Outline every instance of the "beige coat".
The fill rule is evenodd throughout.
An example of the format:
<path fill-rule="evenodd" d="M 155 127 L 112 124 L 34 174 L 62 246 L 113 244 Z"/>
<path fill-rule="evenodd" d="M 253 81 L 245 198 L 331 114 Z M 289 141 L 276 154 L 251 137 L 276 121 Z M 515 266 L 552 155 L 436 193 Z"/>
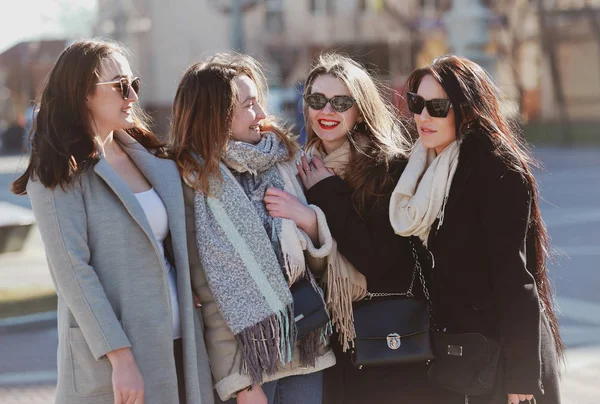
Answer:
<path fill-rule="evenodd" d="M 110 404 L 114 402 L 111 377 L 112 369 L 106 353 L 119 348 L 131 347 L 144 381 L 146 404 L 179 403 L 173 347 L 172 320 L 167 276 L 163 259 L 144 211 L 128 186 L 102 156 L 97 164 L 75 180 L 71 187 L 48 189 L 38 181 L 30 180 L 27 189 L 44 245 L 50 270 L 58 295 L 58 377 L 56 402 L 62 404 Z M 193 310 L 185 228 L 184 204 L 179 174 L 173 161 L 156 158 L 124 132 L 118 136 L 126 151 L 154 188 L 166 206 L 170 233 L 168 249 L 172 250 L 172 260 L 176 271 L 184 361 L 185 383 L 188 404 L 213 404 L 211 378 L 203 336 L 202 313 Z"/>
<path fill-rule="evenodd" d="M 201 310 L 205 324 L 205 340 L 216 390 L 220 397 L 224 401 L 234 397 L 237 392 L 251 385 L 251 375 L 240 373 L 241 354 L 235 338 L 220 313 L 201 265 L 196 244 L 194 208 L 194 191 L 188 186 L 184 184 L 184 193 L 188 249 L 193 289 L 200 299 L 202 306 Z M 317 359 L 315 367 L 301 367 L 298 360 L 299 354 L 294 354 L 292 362 L 282 368 L 274 375 L 264 375 L 264 383 L 290 376 L 313 373 L 335 365 L 335 357 L 329 346 L 321 346 L 321 355 Z M 312 270 L 322 270 L 326 260 L 312 258 L 307 254 L 307 263 Z M 321 244 L 325 243 L 324 237 L 331 237 L 326 222 L 320 221 L 319 226 L 320 240 Z M 295 169 L 291 165 L 289 169 Z"/>

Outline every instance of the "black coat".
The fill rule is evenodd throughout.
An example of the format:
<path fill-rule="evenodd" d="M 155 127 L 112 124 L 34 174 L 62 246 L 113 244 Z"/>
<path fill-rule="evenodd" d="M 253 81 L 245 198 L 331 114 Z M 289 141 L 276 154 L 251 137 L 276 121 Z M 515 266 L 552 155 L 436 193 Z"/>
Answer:
<path fill-rule="evenodd" d="M 317 183 L 306 194 L 308 202 L 319 206 L 325 213 L 332 235 L 336 239 L 340 252 L 366 277 L 369 292 L 405 292 L 410 286 L 414 264 L 408 239 L 395 234 L 389 220 L 389 200 L 391 193 L 380 200 L 362 219 L 357 213 L 352 204 L 350 187 L 339 177 L 334 176 Z M 337 361 L 337 365 L 324 371 L 324 404 L 395 403 L 403 402 L 434 403 L 441 403 L 446 392 L 429 386 L 426 376 L 427 366 L 423 364 L 365 369 L 358 370 L 352 365 L 348 353 L 342 353 L 336 335 L 331 340 Z M 406 161 L 401 161 L 393 168 L 398 177 L 406 165 Z M 420 284 L 415 282 L 415 295 L 422 295 Z"/>
<path fill-rule="evenodd" d="M 505 374 L 498 387 L 497 403 L 506 403 L 505 393 L 534 394 L 538 404 L 559 404 L 558 367 L 553 338 L 539 298 L 532 271 L 534 267 L 534 241 L 528 236 L 532 198 L 530 188 L 523 175 L 513 170 L 496 154 L 489 138 L 481 134 L 466 135 L 461 145 L 459 161 L 446 206 L 442 226 L 437 230 L 437 221 L 433 225 L 428 241 L 428 249 L 432 253 L 433 267 L 431 274 L 434 316 L 437 327 L 453 332 L 478 332 L 503 341 Z M 473 398 L 472 403 L 489 403 L 491 398 Z"/>

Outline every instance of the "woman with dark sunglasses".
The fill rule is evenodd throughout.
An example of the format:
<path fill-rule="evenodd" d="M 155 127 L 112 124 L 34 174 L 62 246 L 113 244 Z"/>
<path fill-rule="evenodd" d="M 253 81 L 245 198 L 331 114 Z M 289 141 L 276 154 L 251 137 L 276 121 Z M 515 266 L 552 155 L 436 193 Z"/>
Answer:
<path fill-rule="evenodd" d="M 32 138 L 31 154 L 26 172 L 13 183 L 12 192 L 29 196 L 42 238 L 58 297 L 58 379 L 55 402 L 71 404 L 213 403 L 210 371 L 202 333 L 203 324 L 194 312 L 186 242 L 182 189 L 176 164 L 165 157 L 162 144 L 149 129 L 144 114 L 137 104 L 140 87 L 140 79 L 134 78 L 124 49 L 117 44 L 100 40 L 83 40 L 74 43 L 63 51 L 52 70 L 42 92 Z"/>
<path fill-rule="evenodd" d="M 501 344 L 503 360 L 494 392 L 487 395 L 465 397 L 448 391 L 444 403 L 497 404 L 516 403 L 534 399 L 539 404 L 555 404 L 560 402 L 558 370 L 563 351 L 546 264 L 548 239 L 538 205 L 538 188 L 532 172 L 533 158 L 520 137 L 517 123 L 503 103 L 504 96 L 490 77 L 480 66 L 465 58 L 449 56 L 437 59 L 432 65 L 414 71 L 407 80 L 407 102 L 415 120 L 418 137 L 407 166 L 393 193 L 390 204 L 390 221 L 398 235 L 420 237 L 430 254 L 432 303 L 435 328 L 450 333 L 478 333 Z"/>
<path fill-rule="evenodd" d="M 394 109 L 384 97 L 384 90 L 364 68 L 353 60 L 338 54 L 324 54 L 316 60 L 305 82 L 304 111 L 308 141 L 306 151 L 308 158 L 303 157 L 298 169 L 305 187 L 308 201 L 320 207 L 325 213 L 334 241 L 333 256 L 323 278 L 326 288 L 327 303 L 331 313 L 335 332 L 331 342 L 338 364 L 324 373 L 324 402 L 338 404 L 389 403 L 406 402 L 439 403 L 438 389 L 429 386 L 426 375 L 427 367 L 425 363 L 359 369 L 352 364 L 350 357 L 355 333 L 352 312 L 352 303 L 365 297 L 365 293 L 404 293 L 410 288 L 414 264 L 409 239 L 395 235 L 389 220 L 389 201 L 391 193 L 407 162 L 410 143 L 408 134 L 397 120 Z M 288 206 L 291 214 L 295 209 L 291 202 Z"/>

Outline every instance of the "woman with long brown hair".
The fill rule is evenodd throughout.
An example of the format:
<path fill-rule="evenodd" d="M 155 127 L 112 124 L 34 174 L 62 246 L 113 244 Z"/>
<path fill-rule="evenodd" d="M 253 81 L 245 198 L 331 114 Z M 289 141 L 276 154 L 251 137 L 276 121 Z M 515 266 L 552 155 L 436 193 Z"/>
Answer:
<path fill-rule="evenodd" d="M 323 213 L 316 207 L 307 207 L 294 164 L 299 148 L 290 135 L 267 116 L 263 108 L 267 86 L 261 67 L 251 56 L 224 53 L 191 66 L 180 81 L 173 104 L 172 125 L 169 138 L 169 153 L 178 165 L 184 184 L 184 195 L 193 288 L 199 299 L 206 326 L 205 336 L 216 388 L 221 399 L 246 404 L 287 403 L 321 403 L 322 370 L 335 364 L 335 356 L 326 344 L 327 324 L 322 324 L 305 336 L 299 337 L 295 324 L 302 318 L 295 315 L 291 288 L 306 280 L 323 305 L 321 292 L 310 272 L 331 250 L 331 238 Z M 298 210 L 307 220 L 297 222 L 269 216 L 268 211 L 277 211 L 278 197 L 286 190 L 288 196 L 298 202 Z M 277 199 L 264 205 L 264 197 Z"/>
<path fill-rule="evenodd" d="M 448 56 L 437 59 L 432 65 L 413 71 L 406 84 L 408 107 L 414 118 L 419 135 L 407 166 L 395 189 L 390 202 L 390 220 L 397 234 L 404 236 L 418 236 L 430 252 L 432 308 L 435 327 L 448 333 L 478 333 L 501 344 L 502 359 L 494 392 L 478 396 L 464 396 L 449 392 L 445 402 L 493 403 L 514 404 L 534 398 L 538 404 L 560 403 L 558 370 L 563 351 L 547 269 L 548 238 L 538 204 L 538 188 L 532 172 L 533 158 L 521 138 L 516 120 L 504 104 L 505 97 L 487 73 L 476 63 L 462 57 Z"/>
<path fill-rule="evenodd" d="M 26 172 L 13 183 L 12 192 L 29 196 L 42 238 L 58 297 L 58 376 L 56 402 L 69 404 L 166 403 L 213 403 L 207 355 L 202 336 L 202 321 L 194 314 L 186 247 L 182 190 L 176 165 L 164 156 L 163 146 L 148 128 L 147 120 L 137 103 L 141 87 L 140 79 L 134 76 L 126 57 L 127 51 L 118 44 L 102 40 L 81 40 L 72 44 L 61 53 L 44 86 L 33 131 L 31 154 Z"/>
<path fill-rule="evenodd" d="M 406 165 L 410 144 L 408 133 L 400 123 L 384 86 L 378 83 L 365 68 L 350 58 L 334 53 L 320 55 L 314 63 L 305 81 L 304 112 L 308 140 L 306 148 L 307 157 L 303 158 L 298 168 L 306 190 L 307 201 L 321 208 L 325 214 L 334 239 L 334 243 L 323 281 L 335 331 L 331 342 L 339 364 L 324 373 L 324 403 L 346 404 L 414 402 L 439 403 L 439 390 L 429 386 L 426 375 L 427 367 L 425 362 L 411 364 L 358 368 L 350 360 L 356 336 L 353 312 L 353 302 L 363 299 L 367 293 L 406 293 L 411 287 L 415 264 L 408 238 L 396 236 L 389 220 L 389 200 L 395 185 Z M 282 213 L 295 212 L 293 203 L 286 203 Z M 414 296 L 424 299 L 418 283 L 413 288 Z"/>

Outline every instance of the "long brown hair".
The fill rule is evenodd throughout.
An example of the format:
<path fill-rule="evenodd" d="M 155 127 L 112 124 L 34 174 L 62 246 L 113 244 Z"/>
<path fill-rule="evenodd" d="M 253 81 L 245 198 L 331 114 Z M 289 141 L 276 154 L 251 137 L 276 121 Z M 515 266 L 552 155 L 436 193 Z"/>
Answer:
<path fill-rule="evenodd" d="M 534 246 L 534 264 L 533 273 L 541 300 L 546 308 L 559 357 L 563 357 L 564 345 L 559 333 L 558 323 L 554 307 L 554 293 L 547 274 L 547 260 L 549 252 L 549 237 L 539 209 L 539 190 L 531 168 L 538 165 L 522 137 L 517 113 L 512 113 L 506 97 L 488 74 L 477 64 L 465 58 L 451 55 L 436 59 L 432 65 L 416 70 L 407 78 L 406 91 L 416 92 L 423 78 L 429 74 L 443 87 L 451 102 L 455 116 L 456 134 L 459 139 L 463 136 L 462 129 L 465 124 L 475 124 L 480 130 L 472 132 L 467 136 L 488 136 L 494 145 L 496 154 L 502 158 L 510 169 L 519 173 L 524 177 L 532 197 L 528 234 Z"/>
<path fill-rule="evenodd" d="M 350 58 L 336 53 L 327 53 L 319 56 L 313 65 L 305 81 L 304 88 L 305 94 L 310 94 L 315 79 L 322 75 L 330 75 L 339 79 L 348 89 L 351 95 L 356 101 L 360 116 L 364 121 L 364 129 L 359 132 L 352 130 L 348 135 L 351 153 L 344 179 L 353 190 L 353 202 L 358 214 L 363 215 L 381 197 L 390 193 L 397 179 L 392 166 L 393 162 L 407 157 L 410 147 L 409 137 L 397 117 L 397 113 L 389 101 L 384 99 L 384 95 L 389 90 L 370 75 L 365 68 Z M 308 105 L 304 102 L 304 113 L 307 136 L 307 147 L 312 145 L 319 140 L 309 119 Z"/>
<path fill-rule="evenodd" d="M 28 181 L 33 176 L 45 186 L 50 188 L 68 186 L 75 176 L 84 172 L 98 161 L 100 155 L 96 136 L 90 126 L 92 117 L 85 101 L 96 89 L 96 84 L 101 76 L 101 61 L 112 54 L 128 55 L 126 49 L 115 43 L 104 40 L 93 39 L 77 41 L 66 48 L 61 54 L 47 78 L 36 106 L 37 114 L 32 131 L 31 152 L 28 165 L 24 173 L 12 185 L 11 189 L 14 194 L 25 195 Z M 134 127 L 126 130 L 131 136 L 146 148 L 159 154 L 162 145 L 149 129 L 147 116 L 135 102 L 132 107 Z"/>
<path fill-rule="evenodd" d="M 254 82 L 258 90 L 258 101 L 263 107 L 265 103 L 265 95 L 268 90 L 266 79 L 258 62 L 250 56 L 236 53 L 219 53 L 208 60 L 194 64 L 187 70 L 179 83 L 172 107 L 172 120 L 169 136 L 168 155 L 175 160 L 182 176 L 195 189 L 205 194 L 209 194 L 209 178 L 214 175 L 221 180 L 219 165 L 229 139 L 235 105 L 238 101 L 237 87 L 233 81 L 239 76 L 245 75 Z M 287 132 L 271 117 L 260 122 L 261 130 L 273 131 L 286 145 L 290 153 L 290 159 L 298 148 Z M 201 157 L 204 162 L 202 165 L 197 157 Z"/>

